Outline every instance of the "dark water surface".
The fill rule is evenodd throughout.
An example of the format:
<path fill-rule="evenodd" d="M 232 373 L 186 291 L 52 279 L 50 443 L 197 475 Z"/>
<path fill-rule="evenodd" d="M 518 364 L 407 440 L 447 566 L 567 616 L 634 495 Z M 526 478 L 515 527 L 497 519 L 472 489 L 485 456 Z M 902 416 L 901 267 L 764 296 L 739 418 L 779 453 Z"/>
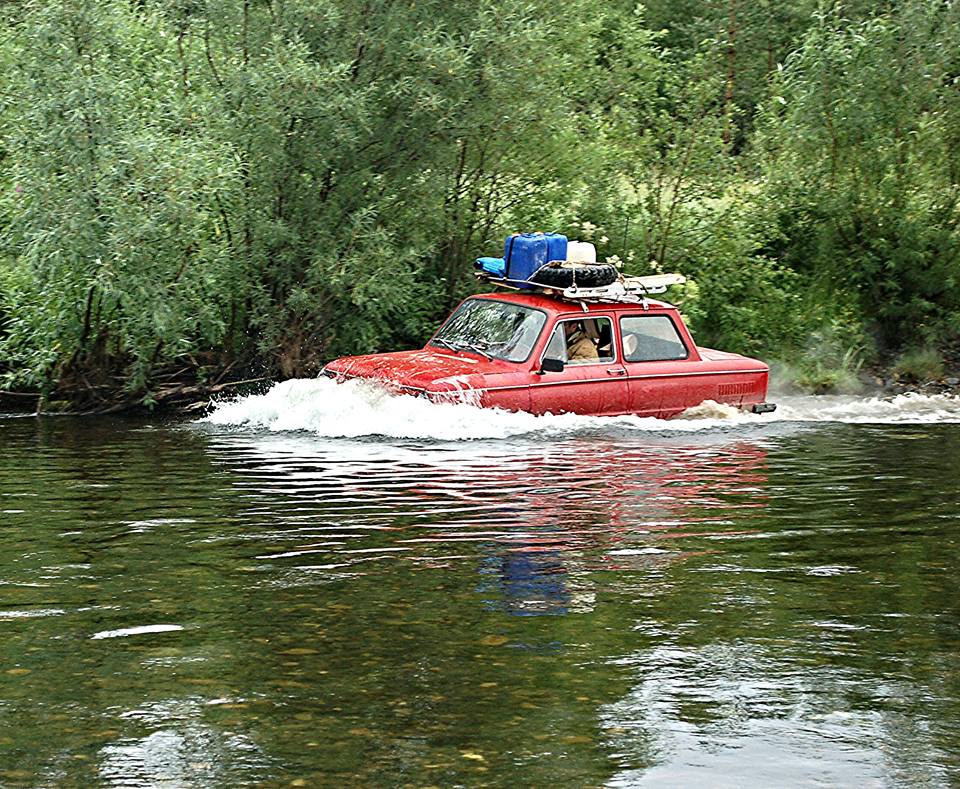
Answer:
<path fill-rule="evenodd" d="M 0 417 L 0 786 L 214 787 L 357 786 L 943 786 L 960 785 L 960 425 L 751 425 L 686 434 L 584 431 L 563 437 L 458 442 L 349 440 L 162 421 Z"/>

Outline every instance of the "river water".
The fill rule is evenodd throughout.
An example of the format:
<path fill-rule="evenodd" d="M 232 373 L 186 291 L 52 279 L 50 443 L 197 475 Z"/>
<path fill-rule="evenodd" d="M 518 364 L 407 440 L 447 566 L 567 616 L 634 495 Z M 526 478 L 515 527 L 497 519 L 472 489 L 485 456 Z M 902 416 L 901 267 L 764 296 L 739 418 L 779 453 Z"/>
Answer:
<path fill-rule="evenodd" d="M 708 409 L 678 421 L 511 415 L 388 395 L 360 384 L 297 380 L 220 408 L 205 420 L 1 417 L 0 441 L 0 787 L 554 786 L 558 787 L 951 786 L 960 782 L 960 400 L 941 397 L 878 399 L 786 398 L 777 414 L 755 417 Z"/>

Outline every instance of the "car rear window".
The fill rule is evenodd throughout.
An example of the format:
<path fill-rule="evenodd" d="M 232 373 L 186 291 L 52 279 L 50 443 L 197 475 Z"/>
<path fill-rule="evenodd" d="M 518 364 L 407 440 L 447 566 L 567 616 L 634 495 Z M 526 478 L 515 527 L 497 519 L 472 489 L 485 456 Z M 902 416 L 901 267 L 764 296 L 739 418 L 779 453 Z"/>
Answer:
<path fill-rule="evenodd" d="M 650 316 L 627 316 L 620 319 L 624 361 L 629 362 L 656 361 L 685 359 L 689 354 L 688 350 L 681 339 L 672 320 L 667 315 L 654 315 Z"/>

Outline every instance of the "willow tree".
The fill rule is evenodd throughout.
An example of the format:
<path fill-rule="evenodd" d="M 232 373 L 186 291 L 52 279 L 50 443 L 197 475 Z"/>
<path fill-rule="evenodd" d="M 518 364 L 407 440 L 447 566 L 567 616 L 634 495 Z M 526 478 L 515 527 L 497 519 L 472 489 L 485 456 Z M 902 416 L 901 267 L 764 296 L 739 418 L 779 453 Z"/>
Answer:
<path fill-rule="evenodd" d="M 0 47 L 14 67 L 0 75 L 6 103 L 2 117 L 5 158 L 1 258 L 7 261 L 0 292 L 7 313 L 0 346 L 10 382 L 93 394 L 122 380 L 132 390 L 146 393 L 160 368 L 245 365 L 284 375 L 311 373 L 328 356 L 414 342 L 470 284 L 469 260 L 519 224 L 553 227 L 564 222 L 579 186 L 592 180 L 599 160 L 588 155 L 596 128 L 584 120 L 584 97 L 593 94 L 595 30 L 603 24 L 603 8 L 593 0 L 579 0 L 559 11 L 547 2 L 385 2 L 346 0 L 141 3 L 70 1 L 55 6 L 27 0 L 17 24 L 7 23 Z"/>
<path fill-rule="evenodd" d="M 394 3 L 328 0 L 270 5 L 209 4 L 184 17 L 183 25 L 206 51 L 222 136 L 233 143 L 245 165 L 242 198 L 231 217 L 231 246 L 247 278 L 246 325 L 274 351 L 285 374 L 316 368 L 317 360 L 331 353 L 366 350 L 421 339 L 426 324 L 436 320 L 469 285 L 469 263 L 517 220 L 549 224 L 569 201 L 571 185 L 588 176 L 577 171 L 576 104 L 590 52 L 578 39 L 578 16 L 586 25 L 595 2 L 575 2 L 561 14 L 550 4 L 506 1 Z"/>
<path fill-rule="evenodd" d="M 763 122 L 762 153 L 767 179 L 765 197 L 776 218 L 778 229 L 770 251 L 841 299 L 852 293 L 855 307 L 873 329 L 883 349 L 893 350 L 960 334 L 960 107 L 960 55 L 954 43 L 960 38 L 960 3 L 929 0 L 910 0 L 857 25 L 831 14 L 823 15 L 783 70 L 779 95 L 768 105 Z"/>
<path fill-rule="evenodd" d="M 177 43 L 161 17 L 120 2 L 80 2 L 57 4 L 23 3 L 23 23 L 5 30 L 4 48 L 11 64 L 1 77 L 6 104 L 2 117 L 5 188 L 2 199 L 2 276 L 0 294 L 7 317 L 0 348 L 10 382 L 47 389 L 56 384 L 72 392 L 112 391 L 124 383 L 141 388 L 156 363 L 218 342 L 224 330 L 219 294 L 231 263 L 216 218 L 221 196 L 233 191 L 238 168 L 228 145 L 212 138 L 199 113 L 200 98 L 187 88 L 177 57 Z"/>
<path fill-rule="evenodd" d="M 661 42 L 667 57 L 678 63 L 688 62 L 698 57 L 703 58 L 717 81 L 715 100 L 724 119 L 723 136 L 729 153 L 740 154 L 748 147 L 753 129 L 756 108 L 768 98 L 771 77 L 799 43 L 813 22 L 813 14 L 824 0 L 799 0 L 789 3 L 761 0 L 651 0 L 644 4 L 646 22 L 651 29 L 664 31 Z M 844 1 L 843 13 L 860 14 L 859 2 Z"/>
<path fill-rule="evenodd" d="M 797 342 L 802 329 L 792 273 L 762 253 L 766 228 L 753 209 L 760 186 L 748 162 L 732 154 L 728 136 L 730 112 L 723 102 L 725 75 L 711 48 L 683 59 L 665 48 L 669 33 L 649 30 L 641 9 L 628 9 L 609 17 L 601 38 L 604 74 L 609 84 L 593 108 L 602 138 L 605 176 L 581 203 L 580 231 L 585 225 L 604 256 L 621 260 L 627 272 L 680 271 L 698 284 L 685 295 L 684 307 L 700 340 L 745 352 L 763 352 Z"/>

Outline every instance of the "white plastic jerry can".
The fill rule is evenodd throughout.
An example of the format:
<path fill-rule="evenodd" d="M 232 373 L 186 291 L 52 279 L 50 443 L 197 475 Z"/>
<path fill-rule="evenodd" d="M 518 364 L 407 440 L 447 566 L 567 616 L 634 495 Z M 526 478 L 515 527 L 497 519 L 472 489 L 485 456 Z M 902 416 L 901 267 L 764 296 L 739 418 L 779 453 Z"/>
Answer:
<path fill-rule="evenodd" d="M 578 241 L 568 241 L 566 262 L 589 263 L 596 263 L 596 249 L 593 243 Z"/>

